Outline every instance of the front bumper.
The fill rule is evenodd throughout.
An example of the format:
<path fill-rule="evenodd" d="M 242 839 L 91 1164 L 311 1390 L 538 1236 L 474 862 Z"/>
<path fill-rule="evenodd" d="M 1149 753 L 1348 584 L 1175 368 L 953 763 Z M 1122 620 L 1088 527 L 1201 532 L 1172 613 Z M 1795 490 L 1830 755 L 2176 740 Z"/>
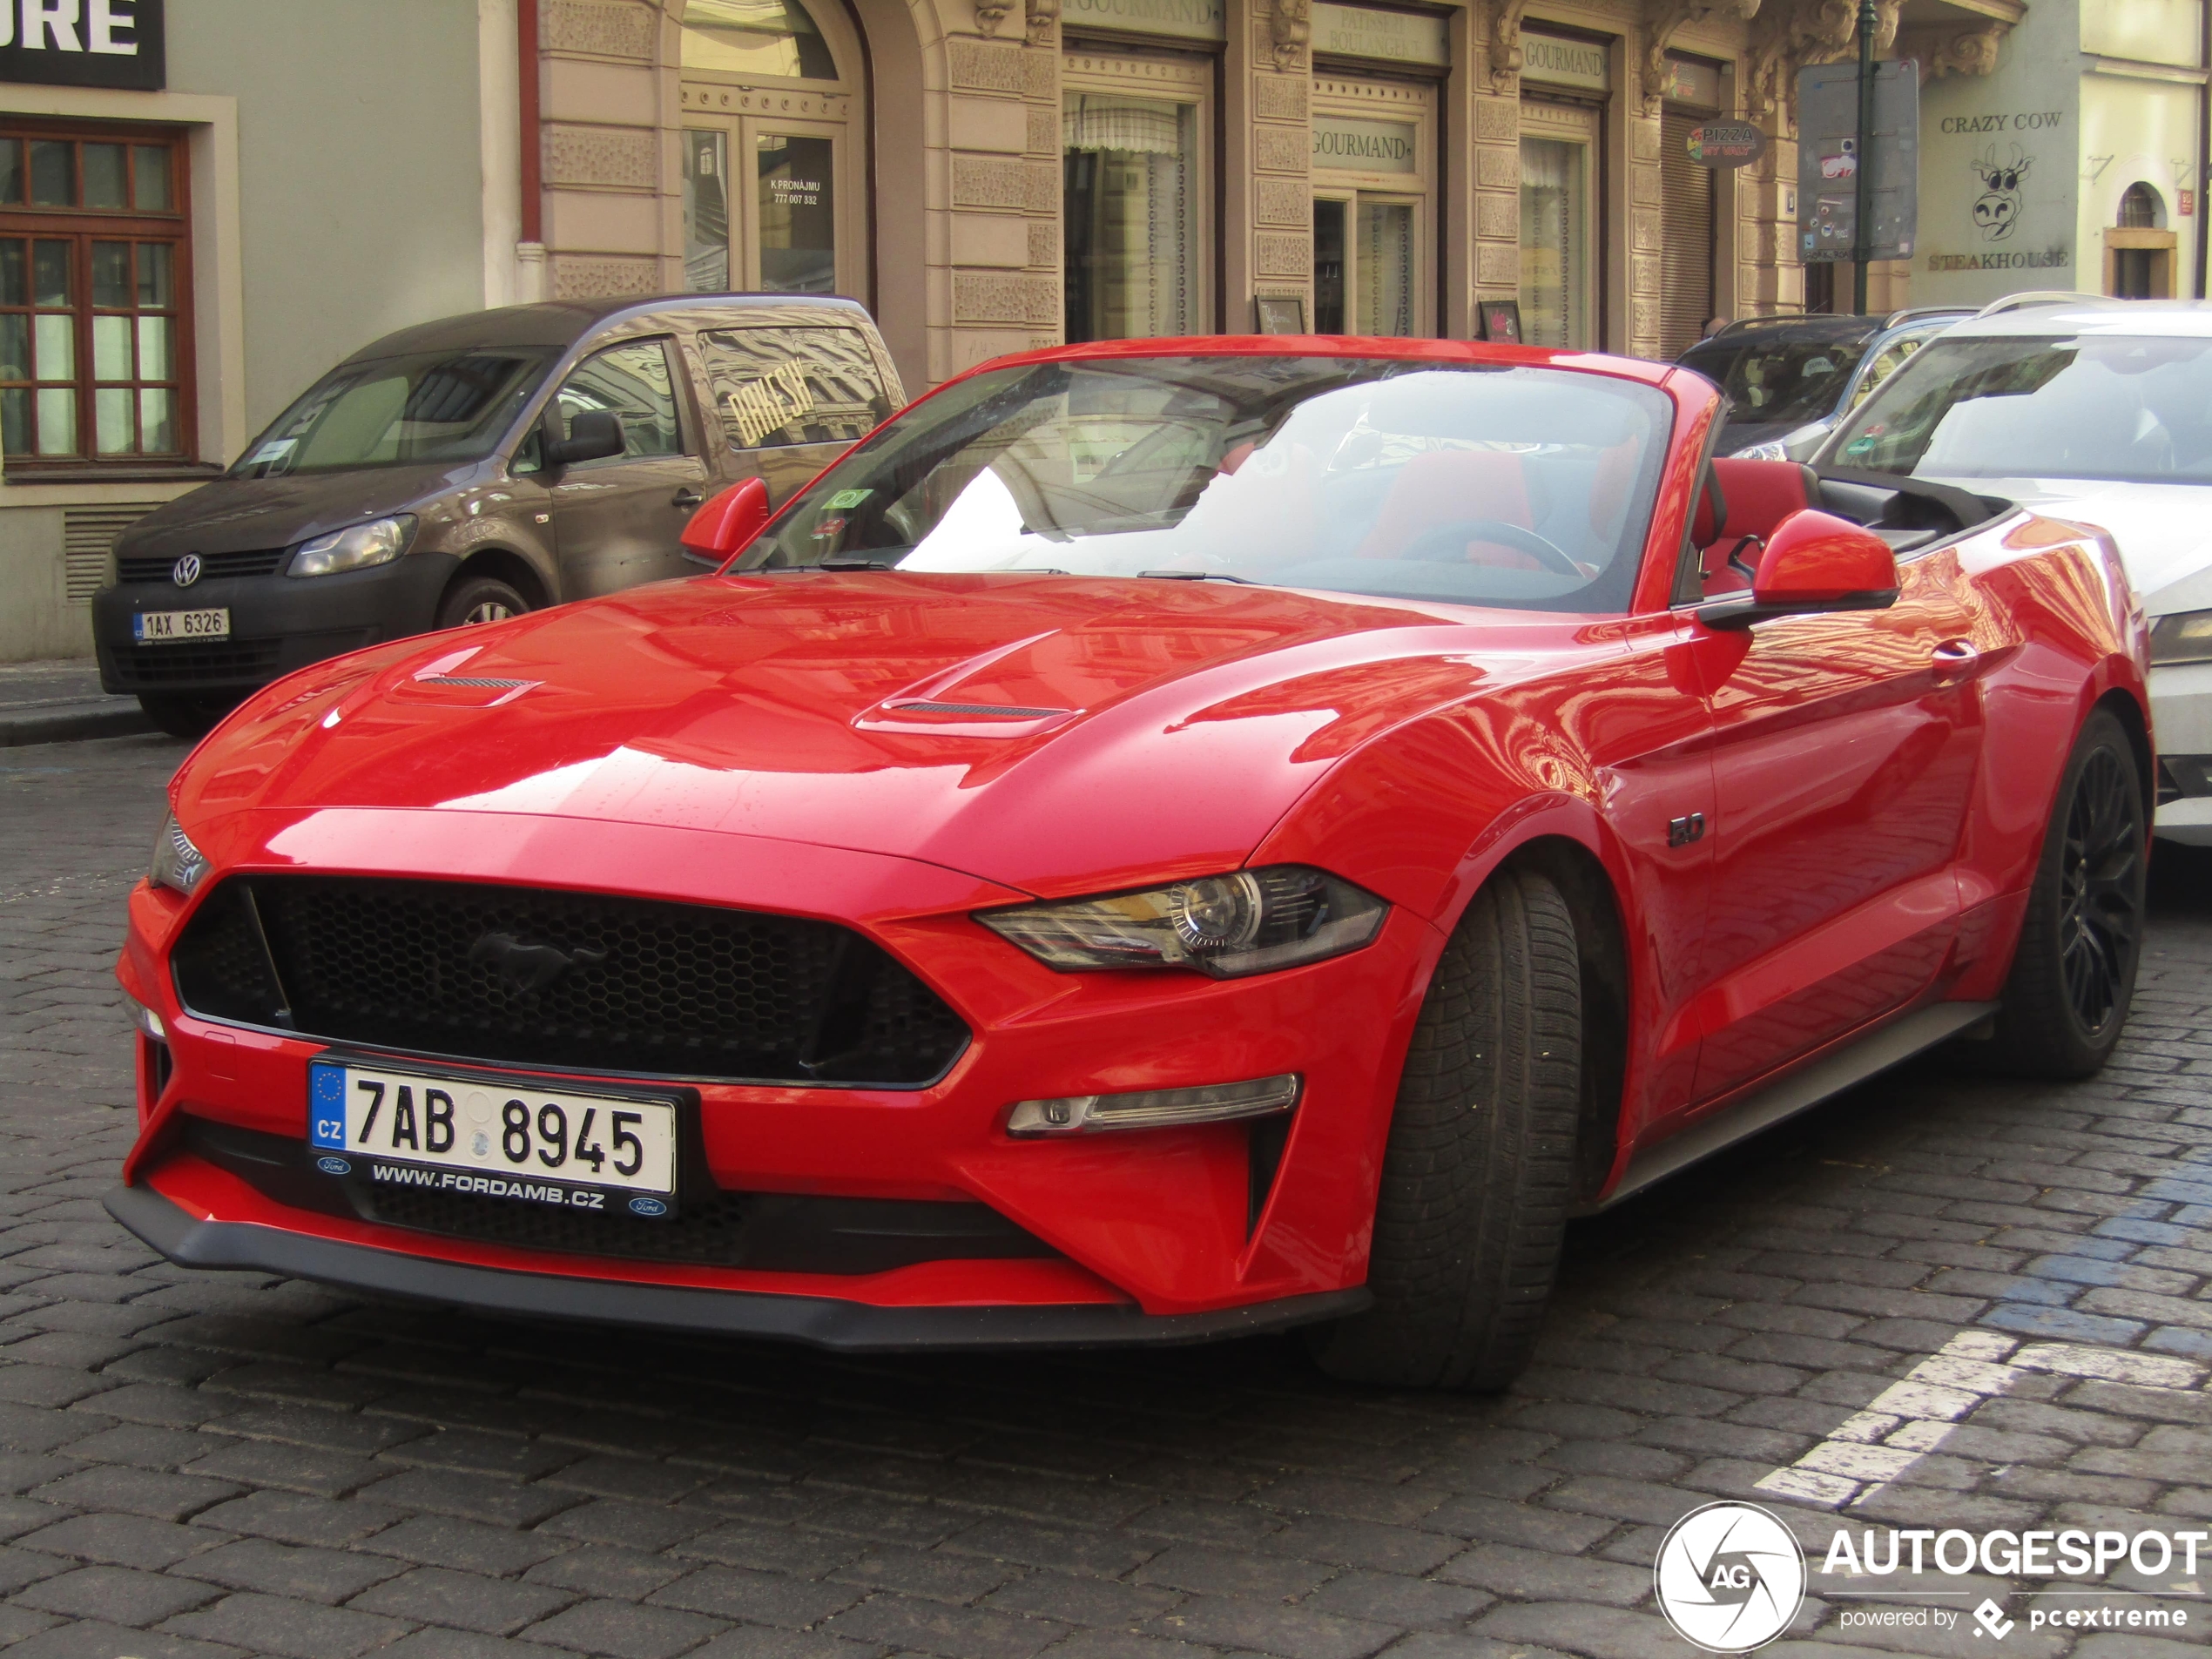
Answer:
<path fill-rule="evenodd" d="M 2160 754 L 2175 759 L 2160 770 L 2161 802 L 2156 810 L 2154 827 L 2157 836 L 2184 844 L 2212 846 L 2212 780 L 2204 763 L 2212 759 L 2212 663 L 2167 664 L 2153 668 L 2148 681 L 2155 738 Z"/>
<path fill-rule="evenodd" d="M 246 691 L 335 655 L 430 630 L 439 598 L 459 564 L 450 554 L 412 553 L 373 569 L 310 579 L 273 575 L 202 581 L 185 590 L 165 582 L 121 583 L 99 590 L 92 603 L 93 638 L 104 690 L 110 693 L 192 694 Z M 231 633 L 226 640 L 140 646 L 134 642 L 132 617 L 138 612 L 219 608 L 230 610 Z"/>
<path fill-rule="evenodd" d="M 1341 1315 L 1364 1284 L 1374 1195 L 1399 1067 L 1442 936 L 1401 908 L 1366 949 L 1303 968 L 1220 983 L 1178 974 L 1055 974 L 970 920 L 971 910 L 1019 896 L 931 865 L 722 833 L 473 813 L 462 837 L 454 815 L 355 811 L 297 816 L 253 812 L 205 824 L 201 845 L 223 873 L 314 847 L 318 867 L 421 877 L 459 855 L 473 867 L 450 874 L 827 917 L 865 933 L 929 983 L 966 1021 L 974 1038 L 948 1074 L 926 1089 L 698 1084 L 703 1163 L 714 1185 L 743 1206 L 759 1196 L 985 1205 L 1045 1247 L 1032 1260 L 930 1258 L 879 1271 L 622 1260 L 317 1211 L 196 1155 L 195 1120 L 278 1136 L 305 1151 L 307 1063 L 330 1045 L 284 1032 L 223 1027 L 183 1012 L 166 958 L 188 910 L 173 894 L 138 887 L 118 975 L 126 992 L 161 1015 L 167 1043 L 140 1039 L 143 1131 L 125 1181 L 185 1218 L 160 1230 L 142 1209 L 125 1217 L 152 1244 L 187 1264 L 253 1264 L 368 1288 L 395 1290 L 495 1309 L 626 1318 L 850 1342 L 1171 1341 Z M 1267 1144 L 1251 1123 L 1224 1123 L 1025 1142 L 1003 1133 L 1015 1100 L 1229 1082 L 1295 1071 L 1306 1082 L 1285 1138 Z M 892 1309 L 945 1311 L 927 1336 L 883 1337 Z M 762 1297 L 792 1308 L 743 1311 Z"/>
<path fill-rule="evenodd" d="M 521 1317 L 564 1318 L 658 1330 L 782 1339 L 852 1352 L 1190 1345 L 1266 1332 L 1358 1313 L 1372 1303 L 1365 1288 L 1303 1296 L 1200 1313 L 1154 1317 L 1127 1303 L 1008 1305 L 877 1306 L 830 1298 L 590 1279 L 560 1274 L 505 1271 L 421 1258 L 250 1224 L 197 1219 L 156 1190 L 125 1186 L 114 1189 L 104 1202 L 112 1216 L 140 1239 L 180 1266 L 268 1271 L 352 1290 Z"/>

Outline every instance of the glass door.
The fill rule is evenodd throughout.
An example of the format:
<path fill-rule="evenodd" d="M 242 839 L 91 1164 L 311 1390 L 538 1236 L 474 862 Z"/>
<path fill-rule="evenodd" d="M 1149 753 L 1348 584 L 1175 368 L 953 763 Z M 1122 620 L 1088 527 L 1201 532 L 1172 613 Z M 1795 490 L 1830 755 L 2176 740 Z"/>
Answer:
<path fill-rule="evenodd" d="M 1593 191 L 1597 135 L 1595 112 L 1565 107 L 1525 105 L 1521 146 L 1521 314 L 1525 344 L 1584 349 L 1596 346 Z"/>
<path fill-rule="evenodd" d="M 1418 202 L 1355 192 L 1338 197 L 1317 196 L 1314 201 L 1315 331 L 1321 334 L 1407 338 L 1416 334 L 1420 308 L 1418 277 Z"/>
<path fill-rule="evenodd" d="M 826 294 L 840 292 L 838 168 L 840 131 L 833 126 L 768 118 L 745 118 L 721 126 L 686 128 L 684 136 L 685 252 L 687 286 L 695 293 L 731 290 Z"/>
<path fill-rule="evenodd" d="M 1434 92 L 1426 84 L 1326 77 L 1316 81 L 1312 132 L 1316 333 L 1404 338 L 1432 334 L 1437 293 L 1434 226 L 1432 222 Z"/>

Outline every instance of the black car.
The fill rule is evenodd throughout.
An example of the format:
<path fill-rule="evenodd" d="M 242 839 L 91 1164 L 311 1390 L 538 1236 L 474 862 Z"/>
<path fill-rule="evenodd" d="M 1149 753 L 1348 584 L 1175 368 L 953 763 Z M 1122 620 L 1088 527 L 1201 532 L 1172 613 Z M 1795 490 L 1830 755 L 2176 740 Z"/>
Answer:
<path fill-rule="evenodd" d="M 260 685 L 333 655 L 429 630 L 478 623 L 686 572 L 678 537 L 693 509 L 727 485 L 759 476 L 779 502 L 905 401 L 894 368 L 867 313 L 854 301 L 812 296 L 720 294 L 525 305 L 455 317 L 400 331 L 358 351 L 309 388 L 217 480 L 156 509 L 118 539 L 111 584 L 95 597 L 92 631 L 105 689 L 136 695 L 157 725 L 180 735 L 195 735 Z"/>
<path fill-rule="evenodd" d="M 1730 398 L 1730 412 L 1716 453 L 1756 458 L 1805 461 L 1836 422 L 1930 339 L 1973 312 L 1966 307 L 1923 307 L 1878 316 L 1817 315 L 1749 319 L 1730 324 L 1683 353 L 1677 361 L 1714 381 Z"/>

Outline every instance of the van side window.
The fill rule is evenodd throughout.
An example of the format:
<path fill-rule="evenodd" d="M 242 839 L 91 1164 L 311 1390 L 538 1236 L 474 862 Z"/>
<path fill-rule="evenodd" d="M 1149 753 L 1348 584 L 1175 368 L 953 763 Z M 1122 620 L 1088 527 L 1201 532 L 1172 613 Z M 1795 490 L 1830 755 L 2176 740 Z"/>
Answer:
<path fill-rule="evenodd" d="M 863 435 L 893 412 L 867 341 L 859 330 L 833 327 L 770 325 L 704 331 L 698 337 L 718 414 L 732 448 L 747 449 L 821 442 L 849 442 Z"/>
<path fill-rule="evenodd" d="M 555 407 L 563 436 L 575 415 L 588 410 L 610 410 L 621 419 L 624 438 L 624 460 L 683 455 L 684 449 L 672 379 L 664 341 L 657 339 L 624 342 L 594 354 L 574 370 L 556 395 Z"/>

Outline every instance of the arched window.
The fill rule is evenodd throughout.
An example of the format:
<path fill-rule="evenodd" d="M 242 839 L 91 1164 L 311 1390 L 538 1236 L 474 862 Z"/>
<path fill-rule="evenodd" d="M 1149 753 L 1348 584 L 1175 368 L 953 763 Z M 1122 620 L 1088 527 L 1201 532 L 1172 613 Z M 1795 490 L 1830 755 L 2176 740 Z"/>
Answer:
<path fill-rule="evenodd" d="M 2158 226 L 2160 202 L 2156 193 L 2148 184 L 2138 182 L 2129 185 L 2121 197 L 2118 211 L 2117 227 L 2124 229 L 2151 229 Z"/>
<path fill-rule="evenodd" d="M 819 28 L 799 0 L 688 0 L 682 20 L 681 62 L 684 68 L 741 75 L 759 75 L 832 81 L 838 79 L 837 67 Z"/>

